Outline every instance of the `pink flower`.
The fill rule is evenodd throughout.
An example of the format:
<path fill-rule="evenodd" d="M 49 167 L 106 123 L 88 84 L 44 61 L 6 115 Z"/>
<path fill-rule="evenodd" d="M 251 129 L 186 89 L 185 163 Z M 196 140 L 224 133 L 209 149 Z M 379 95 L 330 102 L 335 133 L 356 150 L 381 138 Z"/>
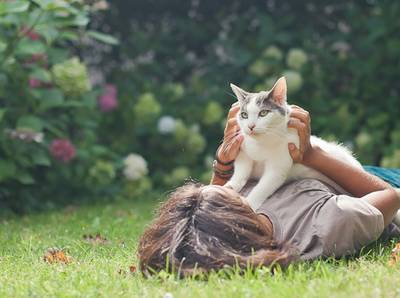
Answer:
<path fill-rule="evenodd" d="M 29 28 L 25 27 L 24 26 L 21 30 L 24 35 L 30 39 L 34 41 L 38 40 L 40 39 L 40 35 L 36 32 L 33 30 L 29 30 Z"/>
<path fill-rule="evenodd" d="M 42 86 L 42 82 L 39 80 L 35 78 L 30 78 L 29 80 L 29 84 L 30 88 L 38 88 Z"/>
<path fill-rule="evenodd" d="M 51 143 L 49 147 L 50 152 L 54 159 L 58 160 L 62 162 L 67 163 L 70 161 L 75 157 L 76 153 L 75 148 L 71 142 L 67 139 L 56 139 L 51 142 Z"/>
<path fill-rule="evenodd" d="M 26 63 L 29 64 L 34 63 L 38 63 L 46 68 L 48 67 L 48 58 L 46 54 L 42 53 L 38 53 L 36 54 L 32 54 L 30 58 L 26 60 Z"/>
<path fill-rule="evenodd" d="M 108 112 L 113 110 L 117 108 L 118 106 L 117 94 L 117 90 L 115 86 L 110 84 L 107 84 L 104 89 L 104 93 L 98 97 L 98 102 L 101 112 Z"/>

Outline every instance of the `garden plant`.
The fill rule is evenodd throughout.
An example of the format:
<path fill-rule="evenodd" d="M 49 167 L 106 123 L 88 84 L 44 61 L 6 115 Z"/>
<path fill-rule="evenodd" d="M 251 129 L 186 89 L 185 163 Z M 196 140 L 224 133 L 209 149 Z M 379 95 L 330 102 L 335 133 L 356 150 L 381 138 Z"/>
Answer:
<path fill-rule="evenodd" d="M 362 164 L 400 169 L 400 92 L 399 77 L 400 35 L 400 1 L 255 1 L 225 0 L 216 1 L 36 0 L 0 0 L 0 297 L 146 296 L 151 297 L 266 297 L 398 297 L 398 250 L 391 254 L 396 242 L 378 243 L 364 249 L 358 258 L 321 260 L 289 266 L 288 270 L 271 273 L 269 268 L 237 272 L 213 273 L 206 282 L 194 279 L 182 280 L 164 272 L 147 280 L 137 271 L 137 240 L 154 215 L 154 210 L 170 191 L 189 179 L 205 183 L 210 181 L 215 152 L 222 139 L 227 111 L 235 100 L 228 83 L 235 83 L 247 90 L 268 90 L 281 75 L 288 81 L 288 102 L 304 107 L 311 113 L 313 134 L 343 143 L 352 149 Z"/>

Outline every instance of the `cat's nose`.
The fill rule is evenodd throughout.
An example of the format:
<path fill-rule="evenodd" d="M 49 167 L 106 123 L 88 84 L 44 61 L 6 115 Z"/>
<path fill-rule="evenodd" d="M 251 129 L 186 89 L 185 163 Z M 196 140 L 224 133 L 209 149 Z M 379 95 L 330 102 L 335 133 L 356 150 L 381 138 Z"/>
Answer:
<path fill-rule="evenodd" d="M 248 125 L 248 128 L 252 131 L 255 127 L 257 125 L 253 124 L 250 124 L 252 125 Z"/>

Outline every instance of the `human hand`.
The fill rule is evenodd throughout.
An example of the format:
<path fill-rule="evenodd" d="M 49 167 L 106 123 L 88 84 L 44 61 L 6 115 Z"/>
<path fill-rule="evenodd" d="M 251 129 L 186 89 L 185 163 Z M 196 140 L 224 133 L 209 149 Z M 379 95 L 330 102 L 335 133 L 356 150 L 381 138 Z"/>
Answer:
<path fill-rule="evenodd" d="M 240 129 L 237 123 L 236 116 L 240 108 L 238 101 L 231 106 L 228 115 L 226 125 L 224 132 L 224 136 L 222 144 L 219 147 L 217 151 L 217 156 L 220 161 L 224 163 L 229 163 L 236 159 L 240 149 L 241 144 L 243 140 L 243 135 L 240 134 Z"/>
<path fill-rule="evenodd" d="M 291 105 L 290 119 L 288 123 L 288 127 L 296 129 L 298 133 L 299 137 L 299 148 L 297 148 L 295 144 L 289 142 L 288 146 L 289 152 L 292 158 L 295 163 L 304 163 L 307 158 L 312 150 L 312 147 L 310 142 L 311 130 L 311 120 L 309 112 L 296 105 Z"/>

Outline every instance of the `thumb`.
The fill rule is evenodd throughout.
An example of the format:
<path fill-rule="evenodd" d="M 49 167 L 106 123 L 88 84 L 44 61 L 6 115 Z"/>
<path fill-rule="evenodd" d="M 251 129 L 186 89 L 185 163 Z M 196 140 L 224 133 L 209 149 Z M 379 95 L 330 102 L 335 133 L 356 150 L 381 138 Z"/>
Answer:
<path fill-rule="evenodd" d="M 293 160 L 294 161 L 300 161 L 301 159 L 301 154 L 300 152 L 295 145 L 296 144 L 290 143 L 289 142 L 288 147 L 289 153 Z"/>
<path fill-rule="evenodd" d="M 297 149 L 295 144 L 293 143 L 289 143 L 288 146 L 289 151 L 293 151 L 292 152 L 296 150 Z"/>

